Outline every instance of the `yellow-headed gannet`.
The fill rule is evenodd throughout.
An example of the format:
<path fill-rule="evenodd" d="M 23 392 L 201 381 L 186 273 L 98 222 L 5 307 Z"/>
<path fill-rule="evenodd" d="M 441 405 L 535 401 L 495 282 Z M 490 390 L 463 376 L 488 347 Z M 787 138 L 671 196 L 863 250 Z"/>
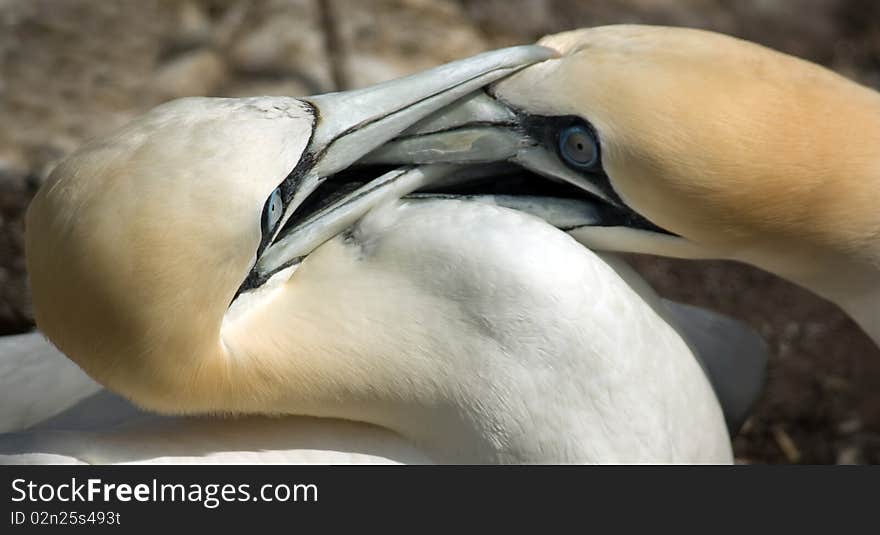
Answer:
<path fill-rule="evenodd" d="M 596 221 L 589 226 L 566 226 L 571 235 L 593 249 L 647 253 L 674 257 L 732 259 L 752 264 L 799 284 L 840 305 L 876 342 L 880 340 L 880 268 L 880 213 L 875 204 L 880 194 L 880 94 L 824 68 L 744 40 L 700 30 L 632 25 L 620 25 L 579 30 L 546 37 L 539 42 L 560 52 L 560 57 L 529 67 L 418 126 L 371 157 L 374 162 L 422 161 L 472 163 L 507 161 L 554 180 L 556 196 L 593 199 Z M 519 188 L 548 187 L 546 181 L 514 182 L 499 176 L 489 182 L 502 194 L 515 182 Z"/>

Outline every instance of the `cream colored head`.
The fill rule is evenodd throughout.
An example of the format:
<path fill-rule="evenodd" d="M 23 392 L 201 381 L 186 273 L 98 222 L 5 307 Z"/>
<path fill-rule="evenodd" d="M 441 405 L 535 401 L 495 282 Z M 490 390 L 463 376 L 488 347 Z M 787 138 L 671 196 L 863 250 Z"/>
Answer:
<path fill-rule="evenodd" d="M 556 49 L 563 57 L 534 66 L 495 85 L 495 96 L 526 114 L 576 115 L 593 124 L 599 137 L 603 166 L 615 191 L 628 206 L 659 226 L 718 254 L 733 257 L 766 244 L 792 241 L 810 247 L 860 252 L 880 231 L 880 216 L 873 205 L 880 182 L 880 95 L 813 64 L 758 45 L 719 34 L 691 29 L 637 26 L 609 26 L 564 33 L 541 39 L 541 44 Z"/>

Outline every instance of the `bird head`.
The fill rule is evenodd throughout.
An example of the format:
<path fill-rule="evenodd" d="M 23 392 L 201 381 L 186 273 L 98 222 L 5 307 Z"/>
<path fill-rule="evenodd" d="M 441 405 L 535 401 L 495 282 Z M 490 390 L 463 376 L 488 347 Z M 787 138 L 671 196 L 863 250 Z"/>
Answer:
<path fill-rule="evenodd" d="M 376 161 L 452 162 L 478 164 L 502 161 L 515 164 L 489 181 L 494 195 L 507 193 L 504 183 L 515 184 L 517 194 L 544 195 L 539 215 L 554 214 L 571 234 L 591 248 L 693 258 L 725 258 L 746 261 L 815 288 L 831 264 L 860 277 L 864 265 L 876 265 L 880 251 L 875 245 L 880 216 L 874 205 L 880 179 L 880 95 L 819 66 L 743 40 L 694 29 L 623 25 L 579 30 L 546 37 L 539 43 L 559 52 L 560 57 L 541 62 L 493 84 L 486 92 L 418 125 L 373 156 Z M 582 200 L 582 222 L 561 216 L 561 198 Z M 550 196 L 560 209 L 547 209 Z"/>

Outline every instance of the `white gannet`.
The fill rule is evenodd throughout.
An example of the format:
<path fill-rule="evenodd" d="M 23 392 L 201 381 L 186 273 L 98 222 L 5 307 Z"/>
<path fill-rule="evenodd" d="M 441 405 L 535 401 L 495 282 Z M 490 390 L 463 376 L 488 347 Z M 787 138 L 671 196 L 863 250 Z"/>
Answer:
<path fill-rule="evenodd" d="M 646 253 L 673 257 L 733 259 L 757 266 L 801 285 L 838 304 L 876 341 L 880 343 L 880 237 L 880 211 L 875 206 L 880 190 L 880 94 L 817 65 L 743 40 L 702 30 L 632 25 L 619 25 L 578 30 L 545 37 L 540 44 L 557 50 L 561 57 L 537 64 L 495 84 L 487 91 L 415 127 L 372 157 L 373 161 L 511 162 L 569 186 L 556 186 L 558 195 L 579 198 L 588 192 L 601 216 L 595 225 L 565 228 L 578 240 L 592 249 Z M 503 193 L 507 178 L 492 181 Z"/>
<path fill-rule="evenodd" d="M 185 124 L 189 113 L 202 119 L 206 134 L 210 135 L 210 112 L 220 121 L 226 118 L 239 121 L 242 130 L 227 129 L 226 135 L 240 135 L 258 144 L 269 138 L 275 144 L 269 148 L 239 146 L 234 137 L 216 140 L 213 150 L 218 153 L 232 149 L 249 151 L 254 159 L 271 162 L 280 168 L 303 161 L 302 171 L 286 169 L 277 197 L 292 210 L 328 175 L 347 166 L 356 154 L 380 144 L 387 136 L 487 82 L 501 77 L 529 63 L 546 58 L 552 52 L 538 47 L 521 47 L 491 53 L 373 88 L 340 94 L 323 95 L 307 102 L 290 99 L 253 99 L 246 101 L 226 100 L 227 114 L 219 103 L 204 111 L 200 99 L 178 102 L 152 118 L 162 120 L 178 120 Z M 0 338 L 0 432 L 20 430 L 47 419 L 70 407 L 96 391 L 99 386 L 74 365 L 38 332 L 25 335 Z M 145 121 L 139 131 L 142 136 L 163 125 Z M 307 169 L 309 162 L 320 155 L 320 165 Z M 136 143 L 136 131 L 125 142 Z M 297 193 L 296 200 L 283 197 Z M 157 161 L 157 171 L 166 163 Z M 286 220 L 291 214 L 286 213 L 280 218 Z M 238 170 L 245 177 L 247 170 Z M 266 126 L 264 131 L 251 133 Z"/>
<path fill-rule="evenodd" d="M 288 419 L 249 418 L 225 420 L 166 419 L 132 412 L 117 426 L 79 421 L 77 431 L 57 431 L 63 424 L 0 438 L 0 450 L 6 462 L 171 462 L 175 460 L 314 461 L 499 462 L 730 462 L 731 451 L 722 410 L 694 353 L 699 347 L 675 321 L 689 311 L 661 301 L 623 265 L 592 253 L 552 226 L 590 218 L 589 204 L 519 197 L 547 220 L 484 202 L 500 199 L 483 197 L 394 199 L 415 190 L 467 180 L 453 165 L 394 169 L 350 192 L 344 186 L 345 168 L 428 113 L 488 82 L 503 69 L 486 67 L 487 60 L 501 57 L 508 68 L 546 57 L 546 51 L 523 49 L 481 56 L 378 89 L 306 99 L 186 99 L 161 106 L 120 131 L 80 149 L 60 165 L 34 199 L 28 214 L 27 255 L 38 325 L 57 346 L 95 379 L 142 407 L 165 414 L 228 414 L 297 415 Z M 448 100 L 425 105 L 425 79 L 447 85 L 430 89 Z M 317 206 L 310 193 L 330 187 L 342 192 Z M 492 73 L 462 79 L 464 67 Z M 94 410 L 122 400 L 101 398 Z M 407 82 L 409 91 L 381 93 Z M 704 314 L 706 326 L 725 322 Z"/>

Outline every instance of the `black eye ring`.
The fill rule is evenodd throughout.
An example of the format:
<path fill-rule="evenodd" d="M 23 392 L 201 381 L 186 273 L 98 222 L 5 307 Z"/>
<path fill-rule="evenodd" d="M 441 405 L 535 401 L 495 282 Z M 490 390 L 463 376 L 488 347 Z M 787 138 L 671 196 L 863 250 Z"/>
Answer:
<path fill-rule="evenodd" d="M 284 211 L 284 204 L 282 196 L 281 185 L 271 193 L 264 206 L 261 221 L 262 232 L 265 237 L 271 235 L 274 231 L 281 219 Z"/>
<path fill-rule="evenodd" d="M 578 169 L 589 169 L 593 168 L 598 164 L 600 151 L 598 141 L 593 131 L 584 125 L 573 125 L 562 130 L 559 136 L 559 142 L 558 149 L 560 154 L 566 163 L 571 166 Z"/>

